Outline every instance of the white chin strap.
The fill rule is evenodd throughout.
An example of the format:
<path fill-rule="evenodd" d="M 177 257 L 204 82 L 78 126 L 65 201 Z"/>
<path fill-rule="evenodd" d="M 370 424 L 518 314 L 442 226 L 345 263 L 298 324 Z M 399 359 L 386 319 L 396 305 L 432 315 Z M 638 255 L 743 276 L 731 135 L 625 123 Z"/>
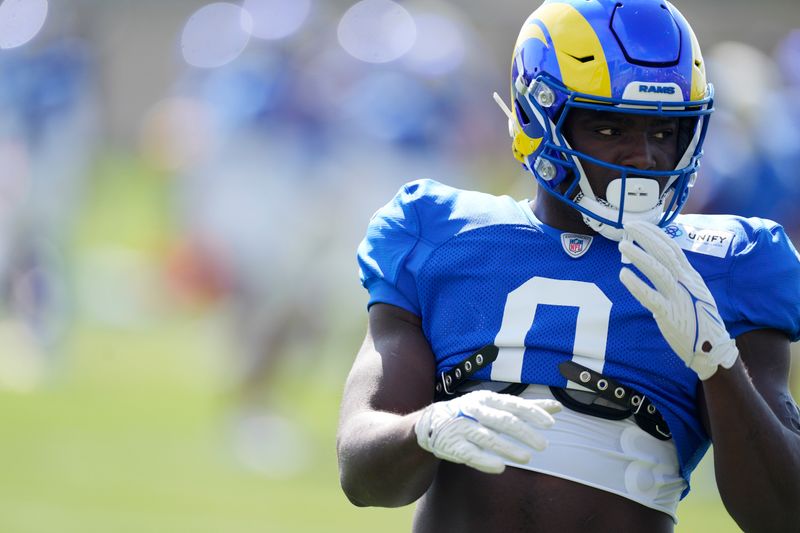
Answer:
<path fill-rule="evenodd" d="M 622 216 L 622 224 L 633 221 L 646 221 L 655 224 L 663 217 L 663 205 L 659 195 L 660 189 L 659 184 L 655 179 L 641 178 L 626 178 L 624 209 Z M 610 220 L 618 221 L 620 213 L 619 208 L 622 186 L 622 179 L 615 179 L 609 184 L 605 195 L 608 201 L 591 198 L 585 194 L 580 194 L 576 200 L 577 204 L 600 217 Z M 623 235 L 623 229 L 618 229 L 598 221 L 584 214 L 583 221 L 594 231 L 611 240 L 620 241 Z"/>

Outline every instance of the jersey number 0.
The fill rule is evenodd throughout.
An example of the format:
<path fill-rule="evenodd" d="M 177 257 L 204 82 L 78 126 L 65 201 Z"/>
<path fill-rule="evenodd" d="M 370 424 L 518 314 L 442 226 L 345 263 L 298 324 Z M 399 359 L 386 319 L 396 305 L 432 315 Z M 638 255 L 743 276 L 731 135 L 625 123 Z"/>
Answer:
<path fill-rule="evenodd" d="M 564 306 L 578 309 L 572 353 L 572 361 L 602 373 L 604 364 L 610 314 L 612 303 L 595 283 L 538 277 L 534 277 L 529 280 L 508 294 L 503 314 L 501 326 L 496 336 L 494 343 L 499 349 L 498 355 L 492 366 L 491 377 L 492 381 L 521 382 L 526 336 L 533 326 L 538 305 Z"/>

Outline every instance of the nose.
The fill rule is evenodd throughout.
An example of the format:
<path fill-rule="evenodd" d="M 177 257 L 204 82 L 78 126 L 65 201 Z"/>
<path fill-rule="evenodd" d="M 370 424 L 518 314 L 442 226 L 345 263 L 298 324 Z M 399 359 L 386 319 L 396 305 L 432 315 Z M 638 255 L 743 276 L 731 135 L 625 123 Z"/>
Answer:
<path fill-rule="evenodd" d="M 624 137 L 621 148 L 620 165 L 631 167 L 641 170 L 654 170 L 657 166 L 657 162 L 655 156 L 655 152 L 646 132 L 636 132 Z"/>

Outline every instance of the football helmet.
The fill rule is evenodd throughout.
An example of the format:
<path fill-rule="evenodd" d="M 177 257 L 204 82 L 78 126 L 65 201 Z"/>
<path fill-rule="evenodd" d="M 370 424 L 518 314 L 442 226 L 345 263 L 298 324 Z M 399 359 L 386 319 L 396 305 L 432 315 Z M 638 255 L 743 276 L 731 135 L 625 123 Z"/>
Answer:
<path fill-rule="evenodd" d="M 705 67 L 698 42 L 689 24 L 677 9 L 665 0 L 547 0 L 525 21 L 516 43 L 511 68 L 511 110 L 495 95 L 508 117 L 514 155 L 546 191 L 580 212 L 589 227 L 608 238 L 620 240 L 625 221 L 646 220 L 662 226 L 669 224 L 680 211 L 695 180 L 710 115 L 713 109 L 713 87 L 706 82 Z M 679 159 L 674 170 L 664 171 L 634 169 L 600 160 L 572 148 L 563 131 L 566 118 L 572 109 L 586 109 L 679 119 Z M 613 179 L 606 191 L 594 191 L 583 169 L 584 161 L 607 169 Z M 662 191 L 658 179 L 666 183 Z"/>

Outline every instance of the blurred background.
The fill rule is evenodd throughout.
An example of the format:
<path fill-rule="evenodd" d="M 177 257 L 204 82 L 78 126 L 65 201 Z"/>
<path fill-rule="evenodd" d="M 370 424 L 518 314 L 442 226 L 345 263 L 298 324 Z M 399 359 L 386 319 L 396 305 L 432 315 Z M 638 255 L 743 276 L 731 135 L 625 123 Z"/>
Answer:
<path fill-rule="evenodd" d="M 370 217 L 406 181 L 427 176 L 457 186 L 525 198 L 535 195 L 533 180 L 512 159 L 505 118 L 490 97 L 495 90 L 506 98 L 509 57 L 519 26 L 539 2 L 340 0 L 166 0 L 0 0 L 0 243 L 0 531 L 12 533 L 77 532 L 202 532 L 409 531 L 411 510 L 355 509 L 338 489 L 334 435 L 343 380 L 364 334 L 366 294 L 359 285 L 354 253 Z M 795 0 L 689 0 L 677 3 L 697 32 L 719 97 L 702 171 L 687 210 L 765 216 L 781 222 L 800 240 L 800 8 Z M 694 490 L 680 509 L 678 531 L 738 531 L 720 504 L 709 460 L 694 477 Z"/>

